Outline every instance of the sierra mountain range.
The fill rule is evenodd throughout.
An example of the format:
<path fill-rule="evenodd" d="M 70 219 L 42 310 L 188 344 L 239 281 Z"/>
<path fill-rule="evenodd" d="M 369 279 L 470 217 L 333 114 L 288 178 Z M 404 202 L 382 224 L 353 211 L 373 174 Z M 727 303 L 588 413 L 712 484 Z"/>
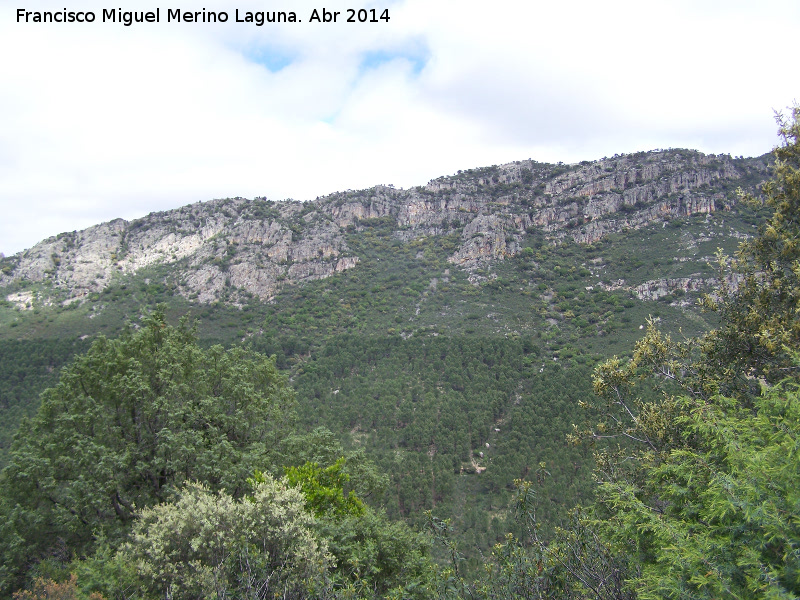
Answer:
<path fill-rule="evenodd" d="M 742 159 L 683 150 L 664 150 L 617 156 L 573 165 L 539 163 L 529 160 L 463 171 L 408 190 L 381 185 L 366 190 L 338 192 L 306 202 L 234 198 L 202 202 L 128 221 L 118 219 L 80 231 L 62 233 L 0 262 L 0 287 L 9 289 L 6 300 L 23 309 L 39 304 L 69 304 L 153 265 L 167 266 L 177 294 L 193 302 L 207 303 L 222 299 L 235 303 L 252 296 L 267 302 L 286 286 L 316 280 L 356 267 L 362 259 L 348 244 L 346 234 L 359 231 L 364 220 L 385 219 L 392 223 L 393 237 L 403 242 L 458 232 L 458 243 L 446 259 L 454 268 L 471 271 L 518 254 L 524 246 L 525 235 L 537 231 L 556 243 L 566 239 L 587 245 L 613 234 L 688 216 L 729 210 L 737 203 L 737 188 L 753 189 L 767 177 L 767 158 Z"/>
<path fill-rule="evenodd" d="M 19 426 L 39 409 L 39 392 L 56 384 L 63 367 L 104 337 L 114 338 L 160 305 L 172 323 L 187 315 L 202 346 L 240 346 L 272 357 L 294 391 L 298 430 L 370 459 L 386 480 L 371 500 L 391 517 L 422 525 L 426 509 L 453 520 L 461 549 L 474 566 L 514 525 L 507 512 L 514 481 L 547 470 L 539 513 L 548 528 L 565 518 L 569 507 L 592 498 L 591 451 L 564 443 L 574 424 L 582 421 L 581 403 L 591 396 L 593 367 L 613 356 L 628 357 L 650 321 L 673 335 L 695 336 L 715 327 L 715 315 L 702 312 L 697 299 L 721 285 L 716 255 L 719 248 L 732 255 L 741 240 L 754 236 L 769 211 L 740 201 L 740 189 L 758 196 L 761 183 L 769 178 L 771 157 L 741 158 L 672 149 L 617 156 L 569 165 L 523 161 L 462 171 L 407 190 L 384 184 L 363 190 L 345 190 L 307 201 L 230 198 L 200 202 L 130 221 L 120 219 L 46 239 L 26 251 L 0 259 L 0 467 L 7 464 Z"/>

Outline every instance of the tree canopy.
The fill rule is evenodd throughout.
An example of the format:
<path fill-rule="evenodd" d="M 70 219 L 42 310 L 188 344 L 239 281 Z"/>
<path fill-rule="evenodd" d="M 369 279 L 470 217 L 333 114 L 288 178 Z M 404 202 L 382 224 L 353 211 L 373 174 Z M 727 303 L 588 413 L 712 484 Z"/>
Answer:
<path fill-rule="evenodd" d="M 495 547 L 486 579 L 470 584 L 452 574 L 442 589 L 442 597 L 499 598 L 587 598 L 641 599 L 752 598 L 788 599 L 800 596 L 800 280 L 800 107 L 794 107 L 791 120 L 778 119 L 783 143 L 777 150 L 772 179 L 763 186 L 761 198 L 748 198 L 773 207 L 773 215 L 757 236 L 742 243 L 734 259 L 721 258 L 723 285 L 704 302 L 721 317 L 719 328 L 697 338 L 677 341 L 660 331 L 653 319 L 629 360 L 614 358 L 597 367 L 594 374 L 595 397 L 583 400 L 586 422 L 576 428 L 570 440 L 591 445 L 595 451 L 596 498 L 593 504 L 573 512 L 570 520 L 549 541 L 542 540 L 536 515 L 537 485 L 518 480 L 515 505 L 527 532 L 523 538 L 510 537 Z M 652 384 L 661 392 L 655 399 L 641 392 Z M 448 544 L 444 526 L 433 524 L 437 536 Z"/>
<path fill-rule="evenodd" d="M 113 596 L 195 598 L 216 597 L 374 597 L 392 593 L 422 599 L 433 571 L 426 540 L 403 523 L 390 523 L 383 512 L 366 505 L 358 494 L 372 495 L 386 483 L 362 452 L 345 452 L 329 431 L 319 428 L 306 435 L 295 430 L 294 393 L 269 357 L 240 348 L 199 347 L 194 330 L 184 318 L 176 327 L 167 323 L 163 311 L 156 310 L 115 340 L 101 338 L 62 372 L 58 384 L 44 392 L 38 414 L 19 429 L 0 483 L 0 539 L 2 594 L 27 586 L 20 597 L 45 597 L 56 592 L 70 598 Z"/>
<path fill-rule="evenodd" d="M 181 490 L 177 501 L 161 504 L 144 510 L 135 524 L 129 542 L 122 548 L 122 559 L 136 565 L 144 596 L 179 598 L 305 598 L 321 594 L 326 584 L 327 569 L 333 561 L 324 541 L 320 541 L 313 531 L 314 519 L 305 509 L 303 495 L 298 488 L 289 487 L 267 475 L 254 482 L 252 493 L 245 498 L 236 500 L 224 491 L 213 493 L 200 484 L 191 484 Z"/>
<path fill-rule="evenodd" d="M 197 343 L 195 332 L 184 319 L 177 327 L 168 325 L 161 310 L 145 316 L 140 327 L 130 326 L 120 338 L 95 340 L 89 351 L 63 370 L 58 384 L 44 392 L 37 417 L 23 424 L 12 447 L 10 463 L 2 474 L 2 575 L 4 587 L 13 582 L 21 570 L 47 556 L 80 556 L 90 551 L 98 537 L 117 539 L 128 531 L 137 510 L 165 501 L 186 481 L 200 481 L 212 490 L 224 489 L 237 498 L 247 490 L 246 478 L 258 468 L 274 464 L 281 440 L 292 430 L 294 395 L 270 359 L 238 348 L 226 350 L 219 346 L 203 349 Z"/>
<path fill-rule="evenodd" d="M 796 376 L 799 368 L 792 356 L 792 350 L 800 347 L 800 107 L 795 106 L 789 120 L 778 114 L 779 132 L 783 142 L 774 152 L 773 177 L 762 187 L 762 197 L 745 196 L 745 200 L 758 203 L 763 202 L 773 210 L 772 216 L 756 237 L 742 243 L 730 266 L 735 276 L 732 280 L 734 285 L 724 287 L 721 299 L 710 298 L 708 304 L 721 313 L 722 325 L 709 339 L 706 355 L 711 367 L 729 380 L 746 377 L 761 378 L 773 383 L 791 374 Z"/>
<path fill-rule="evenodd" d="M 329 431 L 320 428 L 305 434 L 294 430 L 294 396 L 272 360 L 240 348 L 200 347 L 190 324 L 168 325 L 161 310 L 150 314 L 116 340 L 100 339 L 60 375 L 59 384 L 43 393 L 39 413 L 19 429 L 0 483 L 0 595 L 28 585 L 17 597 L 112 595 L 185 598 L 216 597 L 421 598 L 670 598 L 795 598 L 800 596 L 800 209 L 800 109 L 794 109 L 791 120 L 782 120 L 773 178 L 754 199 L 774 209 L 771 220 L 730 259 L 720 256 L 721 286 L 703 302 L 721 318 L 718 328 L 682 341 L 663 332 L 654 318 L 629 359 L 613 358 L 594 369 L 594 397 L 563 372 L 550 392 L 526 387 L 507 371 L 511 360 L 532 374 L 539 353 L 531 339 L 470 345 L 472 356 L 433 338 L 406 343 L 407 365 L 383 360 L 400 341 L 367 345 L 355 338 L 320 361 L 304 363 L 305 393 L 350 430 L 352 446 L 383 429 L 394 429 L 393 443 L 379 456 L 384 469 L 397 471 L 394 480 L 379 474 L 364 452 L 345 450 Z M 508 522 L 516 530 L 494 545 L 477 580 L 463 568 L 472 560 L 450 536 L 450 525 L 428 512 L 433 537 L 443 542 L 450 565 L 440 569 L 432 563 L 427 540 L 364 501 L 389 486 L 403 515 L 442 501 L 442 480 L 465 482 L 467 472 L 503 443 L 518 448 L 514 460 L 495 462 L 483 485 L 504 487 L 512 477 L 533 475 L 534 481 L 517 480 Z M 594 451 L 595 499 L 556 526 L 545 522 L 554 491 L 550 471 L 576 479 L 579 469 L 543 463 L 528 440 L 559 424 L 575 396 L 584 410 L 585 424 L 575 427 L 569 440 Z M 399 386 L 381 374 L 402 368 L 409 372 L 408 385 Z M 510 402 L 522 417 L 514 424 L 503 422 Z M 467 412 L 466 394 L 481 397 L 481 408 Z M 376 409 L 379 400 L 394 408 L 394 422 Z M 544 378 L 563 371 L 543 364 L 537 370 Z M 491 505 L 493 534 L 503 509 Z M 458 409 L 468 418 L 460 429 L 451 415 Z M 466 515 L 477 524 L 477 508 L 464 506 Z M 536 392 L 536 401 L 524 406 L 524 395 Z M 563 458 L 578 450 L 552 449 Z M 430 373 L 417 363 L 432 363 Z"/>
<path fill-rule="evenodd" d="M 627 438 L 625 443 L 602 452 L 598 464 L 598 527 L 617 551 L 631 557 L 629 580 L 641 598 L 794 598 L 800 595 L 800 514 L 798 441 L 800 434 L 800 236 L 800 107 L 794 107 L 791 121 L 778 117 L 783 144 L 776 150 L 773 178 L 762 187 L 763 200 L 775 212 L 756 237 L 743 243 L 731 264 L 726 285 L 705 304 L 720 313 L 721 325 L 695 343 L 677 344 L 650 328 L 629 365 L 606 364 L 597 371 L 594 385 L 607 404 L 599 412 L 610 416 L 608 429 Z M 635 375 L 646 372 L 665 383 L 660 401 L 629 403 Z M 600 426 L 596 425 L 591 438 L 597 439 Z"/>

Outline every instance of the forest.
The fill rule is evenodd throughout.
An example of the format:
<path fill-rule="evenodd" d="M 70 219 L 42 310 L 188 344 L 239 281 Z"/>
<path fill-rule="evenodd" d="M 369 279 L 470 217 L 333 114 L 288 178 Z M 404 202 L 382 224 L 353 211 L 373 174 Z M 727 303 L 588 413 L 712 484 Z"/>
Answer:
<path fill-rule="evenodd" d="M 622 271 L 634 283 L 653 262 L 679 276 L 685 262 L 664 258 L 685 232 L 708 226 L 696 217 L 644 231 L 652 243 L 635 252 L 633 237 L 613 236 L 596 244 L 552 243 L 538 231 L 530 232 L 525 248 L 475 285 L 446 263 L 448 235 L 398 244 L 385 220 L 366 221 L 347 241 L 363 258 L 359 269 L 282 291 L 272 305 L 198 306 L 176 300 L 156 277 L 109 287 L 89 301 L 98 335 L 81 336 L 75 306 L 33 310 L 24 318 L 3 316 L 0 372 L 4 422 L 0 437 L 0 596 L 17 599 L 278 598 L 536 598 L 797 598 L 800 589 L 800 108 L 779 122 L 781 138 L 769 180 L 756 193 L 743 193 L 743 210 L 727 219 L 753 220 L 755 234 L 717 252 L 718 287 L 692 297 L 704 312 L 680 309 L 681 293 L 648 305 L 621 290 L 584 285 L 590 266 L 604 262 L 609 280 Z M 50 326 L 63 332 L 56 340 L 30 334 Z M 122 326 L 121 314 L 141 314 Z"/>

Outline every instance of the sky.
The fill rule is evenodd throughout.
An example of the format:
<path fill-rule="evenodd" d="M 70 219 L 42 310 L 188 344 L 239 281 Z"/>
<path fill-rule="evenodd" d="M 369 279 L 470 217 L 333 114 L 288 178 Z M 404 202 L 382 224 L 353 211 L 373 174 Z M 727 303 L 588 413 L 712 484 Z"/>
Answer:
<path fill-rule="evenodd" d="M 0 252 L 11 255 L 59 232 L 77 230 L 115 218 L 131 219 L 198 201 L 235 196 L 306 200 L 337 191 L 389 183 L 405 189 L 460 170 L 526 159 L 569 163 L 655 148 L 692 148 L 708 153 L 755 156 L 769 152 L 778 142 L 774 114 L 800 101 L 800 79 L 796 72 L 796 33 L 800 28 L 800 2 L 723 0 L 617 1 L 460 0 L 292 1 L 135 0 L 115 6 L 119 11 L 160 11 L 160 23 L 102 23 L 103 6 L 88 0 L 39 0 L 28 5 L 0 0 Z M 39 23 L 18 21 L 17 10 L 95 12 L 95 23 Z M 166 22 L 170 10 L 227 12 L 228 23 Z M 242 20 L 248 12 L 293 11 L 300 23 L 235 23 L 237 9 Z M 347 8 L 372 10 L 390 20 L 347 23 Z M 340 13 L 335 22 L 310 22 L 314 10 Z"/>

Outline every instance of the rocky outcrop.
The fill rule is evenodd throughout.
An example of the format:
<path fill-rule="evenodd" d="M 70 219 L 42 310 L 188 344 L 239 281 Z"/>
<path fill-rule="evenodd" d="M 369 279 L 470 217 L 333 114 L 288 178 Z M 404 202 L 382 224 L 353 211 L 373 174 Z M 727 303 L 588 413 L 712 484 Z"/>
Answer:
<path fill-rule="evenodd" d="M 202 303 L 247 293 L 268 300 L 286 285 L 328 277 L 357 265 L 360 259 L 347 248 L 346 234 L 358 232 L 373 219 L 392 226 L 397 239 L 408 242 L 416 237 L 460 233 L 460 244 L 449 259 L 451 263 L 469 270 L 518 253 L 525 235 L 534 229 L 556 240 L 568 237 L 585 244 L 626 228 L 638 228 L 650 223 L 729 208 L 735 201 L 735 187 L 751 187 L 767 177 L 765 159 L 736 159 L 683 150 L 669 150 L 626 155 L 573 165 L 551 165 L 529 160 L 461 172 L 409 190 L 380 185 L 367 190 L 340 192 L 308 202 L 228 199 L 195 204 L 128 222 L 121 219 L 47 239 L 15 257 L 0 257 L 0 287 L 16 282 L 20 287 L 37 282 L 49 287 L 60 301 L 68 302 L 105 289 L 111 282 L 149 267 L 167 265 L 174 274 L 179 294 Z M 16 290 L 7 300 L 27 307 L 39 297 Z M 657 297 L 662 286 L 636 293 Z"/>
<path fill-rule="evenodd" d="M 652 280 L 631 288 L 631 291 L 641 300 L 657 300 L 662 297 L 678 292 L 682 294 L 693 292 L 705 291 L 717 285 L 718 281 L 714 278 L 703 278 L 701 274 L 696 274 L 689 277 L 679 278 L 673 278 Z"/>
<path fill-rule="evenodd" d="M 12 282 L 50 282 L 56 294 L 66 301 L 100 291 L 116 279 L 154 265 L 174 265 L 180 281 L 178 292 L 193 300 L 206 303 L 218 299 L 226 288 L 248 293 L 264 299 L 272 297 L 283 285 L 321 278 L 357 265 L 358 257 L 349 256 L 339 227 L 331 223 L 297 217 L 307 208 L 302 203 L 271 203 L 261 200 L 232 199 L 197 204 L 165 213 L 155 213 L 136 221 L 115 220 L 80 232 L 66 233 L 44 241 L 16 257 L 16 267 L 0 276 L 0 285 Z"/>
<path fill-rule="evenodd" d="M 705 277 L 699 272 L 686 277 L 670 278 L 661 278 L 647 281 L 641 284 L 633 286 L 626 285 L 624 280 L 604 284 L 600 284 L 605 291 L 624 290 L 630 292 L 640 300 L 653 301 L 669 296 L 676 297 L 672 304 L 686 305 L 696 300 L 682 300 L 683 296 L 690 293 L 708 293 L 714 295 L 720 287 L 720 279 L 712 277 Z M 731 273 L 724 278 L 724 284 L 728 290 L 736 290 L 741 280 L 741 274 Z"/>
<path fill-rule="evenodd" d="M 505 258 L 516 253 L 519 248 L 519 244 L 515 238 L 507 233 L 508 220 L 496 215 L 480 215 L 471 221 L 465 226 L 461 237 L 463 241 L 461 246 L 455 254 L 449 258 L 449 262 L 457 265 L 470 267 L 482 262 Z M 513 232 L 517 233 L 513 228 Z"/>

